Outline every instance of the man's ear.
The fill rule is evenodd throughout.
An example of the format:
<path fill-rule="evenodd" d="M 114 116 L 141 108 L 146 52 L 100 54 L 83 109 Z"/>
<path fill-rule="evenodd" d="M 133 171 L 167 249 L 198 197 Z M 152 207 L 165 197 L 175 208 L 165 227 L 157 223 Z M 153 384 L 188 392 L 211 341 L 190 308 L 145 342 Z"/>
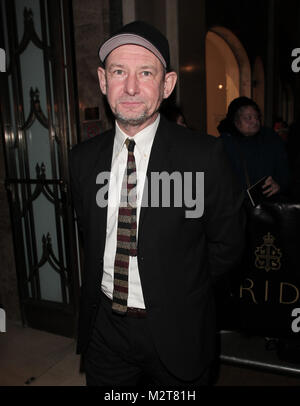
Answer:
<path fill-rule="evenodd" d="M 166 73 L 164 83 L 164 92 L 163 96 L 164 98 L 168 98 L 171 94 L 176 84 L 177 80 L 177 76 L 176 72 L 173 71 L 171 72 Z"/>
<path fill-rule="evenodd" d="M 105 71 L 102 67 L 98 67 L 98 71 L 97 69 L 98 75 L 99 83 L 101 91 L 105 96 L 106 94 L 106 78 Z"/>

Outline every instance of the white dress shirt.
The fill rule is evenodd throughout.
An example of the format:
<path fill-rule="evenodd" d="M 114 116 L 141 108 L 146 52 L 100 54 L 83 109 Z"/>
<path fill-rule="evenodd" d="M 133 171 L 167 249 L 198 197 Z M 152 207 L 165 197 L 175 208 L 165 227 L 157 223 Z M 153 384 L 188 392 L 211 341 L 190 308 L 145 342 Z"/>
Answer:
<path fill-rule="evenodd" d="M 127 163 L 128 151 L 125 144 L 125 140 L 129 137 L 120 128 L 116 121 L 116 131 L 113 149 L 112 164 L 109 185 L 107 216 L 106 243 L 104 253 L 103 275 L 101 289 L 111 300 L 113 295 L 114 265 L 117 243 L 118 215 L 122 183 Z M 138 229 L 141 203 L 148 163 L 153 141 L 160 119 L 160 114 L 157 119 L 150 125 L 132 137 L 136 144 L 134 150 L 134 154 L 136 163 L 137 181 L 137 240 L 138 238 Z M 145 308 L 143 295 L 138 268 L 137 257 L 129 257 L 128 284 L 128 307 Z"/>

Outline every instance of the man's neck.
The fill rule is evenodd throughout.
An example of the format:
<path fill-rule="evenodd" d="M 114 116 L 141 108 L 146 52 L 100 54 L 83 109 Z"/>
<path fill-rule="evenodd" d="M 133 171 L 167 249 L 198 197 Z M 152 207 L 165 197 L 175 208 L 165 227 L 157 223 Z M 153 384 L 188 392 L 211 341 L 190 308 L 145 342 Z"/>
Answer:
<path fill-rule="evenodd" d="M 121 123 L 117 120 L 118 124 L 120 128 L 124 133 L 130 137 L 134 137 L 134 136 L 145 128 L 151 125 L 155 121 L 158 116 L 159 113 L 157 112 L 146 121 L 140 125 L 133 125 Z"/>

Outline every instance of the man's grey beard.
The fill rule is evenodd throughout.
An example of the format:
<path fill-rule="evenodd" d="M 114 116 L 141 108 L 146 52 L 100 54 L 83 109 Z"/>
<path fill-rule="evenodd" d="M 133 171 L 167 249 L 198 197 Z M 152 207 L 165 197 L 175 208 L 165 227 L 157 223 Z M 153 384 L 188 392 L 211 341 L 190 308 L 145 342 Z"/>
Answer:
<path fill-rule="evenodd" d="M 129 118 L 122 115 L 121 113 L 117 112 L 114 113 L 116 120 L 125 126 L 137 126 L 141 125 L 148 120 L 151 116 L 155 114 L 154 112 L 150 117 L 147 113 L 147 111 L 144 111 L 141 115 L 135 118 Z"/>

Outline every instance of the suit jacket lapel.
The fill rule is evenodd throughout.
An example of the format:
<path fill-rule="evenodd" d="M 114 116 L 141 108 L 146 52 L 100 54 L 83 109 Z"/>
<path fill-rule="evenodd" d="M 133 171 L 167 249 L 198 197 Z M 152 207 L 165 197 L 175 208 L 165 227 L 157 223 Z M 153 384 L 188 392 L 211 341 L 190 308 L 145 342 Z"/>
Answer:
<path fill-rule="evenodd" d="M 150 188 L 151 184 L 151 174 L 154 172 L 160 172 L 164 171 L 168 169 L 168 158 L 172 143 L 171 142 L 171 136 L 168 122 L 165 118 L 161 116 L 160 121 L 153 143 L 147 169 L 147 177 L 148 183 L 145 183 L 143 194 L 142 205 L 140 213 L 139 226 L 139 235 L 140 235 L 145 217 L 149 210 L 151 202 L 151 192 Z"/>
<path fill-rule="evenodd" d="M 102 143 L 98 154 L 98 159 L 94 170 L 95 180 L 95 198 L 101 186 L 96 183 L 97 176 L 101 173 L 105 172 L 109 173 L 111 172 L 111 168 L 113 149 L 115 134 L 115 129 L 113 128 L 104 135 L 105 138 Z M 107 214 L 107 204 L 104 208 L 99 208 L 97 204 L 96 216 L 95 219 L 96 219 L 95 224 L 98 227 L 99 239 L 103 244 L 102 248 L 102 252 L 104 252 L 106 234 Z M 108 198 L 108 194 L 104 197 Z M 98 136 L 101 137 L 101 135 Z"/>
<path fill-rule="evenodd" d="M 151 183 L 151 173 L 156 172 L 160 173 L 161 172 L 168 169 L 169 154 L 171 147 L 171 136 L 168 122 L 165 118 L 161 116 L 159 125 L 154 139 L 148 164 L 147 173 L 148 184 L 145 183 L 143 195 L 149 197 L 145 199 L 147 205 L 141 207 L 139 223 L 139 235 L 141 235 L 142 228 L 145 217 L 150 208 L 151 198 L 151 193 L 150 189 Z M 99 152 L 99 157 L 95 169 L 95 179 L 100 172 L 110 172 L 111 168 L 113 149 L 115 133 L 115 129 L 113 129 L 105 134 L 106 139 L 102 142 Z M 107 206 L 101 209 L 97 207 L 96 219 L 95 224 L 102 225 L 99 228 L 99 237 L 103 244 L 103 253 L 106 235 L 107 211 Z M 96 185 L 95 193 L 97 193 L 99 189 L 99 185 Z"/>

